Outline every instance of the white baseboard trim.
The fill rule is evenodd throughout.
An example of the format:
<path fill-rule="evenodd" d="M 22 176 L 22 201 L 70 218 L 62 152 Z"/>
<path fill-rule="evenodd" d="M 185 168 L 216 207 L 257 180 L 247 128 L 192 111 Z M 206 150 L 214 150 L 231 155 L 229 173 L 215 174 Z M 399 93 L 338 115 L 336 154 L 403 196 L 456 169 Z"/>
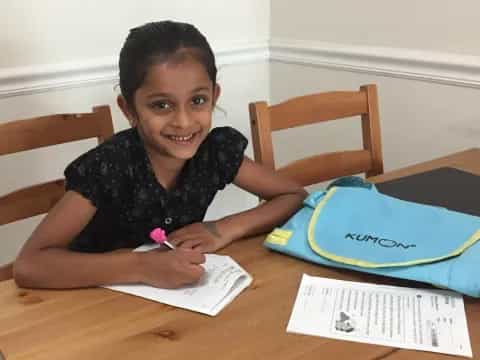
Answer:
<path fill-rule="evenodd" d="M 480 88 L 480 57 L 448 53 L 444 53 L 394 48 L 357 46 L 296 40 L 273 39 L 270 43 L 250 43 L 222 49 L 216 51 L 217 61 L 219 67 L 264 61 L 328 68 L 346 71 L 365 73 L 400 78 L 412 79 L 465 87 Z M 0 99 L 20 95 L 27 95 L 61 89 L 65 89 L 105 83 L 113 83 L 118 81 L 117 59 L 112 57 L 93 59 L 80 62 L 28 67 L 21 67 L 0 69 Z"/>
<path fill-rule="evenodd" d="M 100 58 L 83 61 L 48 65 L 42 65 L 30 67 L 21 67 L 0 69 L 0 99 L 20 95 L 27 95 L 55 90 L 72 88 L 105 83 L 114 83 L 118 81 L 118 71 L 117 58 Z M 217 63 L 218 66 L 225 66 L 257 62 L 262 60 L 267 61 L 269 56 L 268 45 L 265 41 L 265 43 L 237 45 L 233 47 L 222 49 L 216 51 Z"/>
<path fill-rule="evenodd" d="M 430 82 L 466 87 L 480 88 L 480 56 L 474 56 L 407 49 L 395 48 L 358 46 L 294 40 L 273 39 L 270 44 L 270 60 L 273 62 L 314 66 L 400 78 L 420 80 Z"/>

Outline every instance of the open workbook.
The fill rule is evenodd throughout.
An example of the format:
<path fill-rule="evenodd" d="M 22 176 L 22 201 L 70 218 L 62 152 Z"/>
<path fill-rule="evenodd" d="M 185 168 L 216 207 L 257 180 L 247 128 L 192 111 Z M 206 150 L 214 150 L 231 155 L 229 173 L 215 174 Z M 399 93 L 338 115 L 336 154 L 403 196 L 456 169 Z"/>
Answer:
<path fill-rule="evenodd" d="M 122 285 L 104 286 L 109 289 L 122 292 L 182 308 L 206 314 L 211 316 L 215 316 L 243 290 L 251 284 L 252 278 L 245 270 L 230 257 L 221 255 L 211 254 L 206 254 L 206 261 L 203 265 L 205 269 L 205 273 L 198 283 L 176 289 L 163 289 L 145 285 Z M 144 245 L 134 251 L 148 251 L 158 247 L 158 245 Z"/>

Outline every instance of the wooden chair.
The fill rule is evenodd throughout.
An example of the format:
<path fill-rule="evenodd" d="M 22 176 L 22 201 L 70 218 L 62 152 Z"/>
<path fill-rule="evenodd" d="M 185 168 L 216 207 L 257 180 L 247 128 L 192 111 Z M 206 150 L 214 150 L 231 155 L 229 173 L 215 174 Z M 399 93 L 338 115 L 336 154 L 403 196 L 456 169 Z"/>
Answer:
<path fill-rule="evenodd" d="M 310 185 L 342 176 L 366 173 L 366 177 L 383 174 L 383 166 L 377 94 L 376 85 L 366 85 L 360 87 L 359 91 L 340 91 L 320 93 L 293 98 L 281 103 L 269 106 L 265 101 L 249 104 L 253 148 L 255 161 L 261 163 L 304 186 Z M 358 115 L 361 117 L 363 144 L 363 149 L 357 150 L 330 152 L 312 156 L 295 161 L 279 169 L 275 167 L 272 139 L 272 131 L 296 127 L 314 123 L 334 120 Z"/>
<path fill-rule="evenodd" d="M 33 149 L 96 137 L 99 144 L 113 134 L 113 124 L 109 106 L 96 106 L 91 113 L 71 114 L 59 114 L 9 122 L 0 124 L 0 155 L 10 154 Z M 48 212 L 53 206 L 64 194 L 64 179 L 59 179 L 52 181 L 35 185 L 14 191 L 0 197 L 0 226 Z M 0 281 L 13 278 L 13 264 L 11 263 L 0 267 Z"/>

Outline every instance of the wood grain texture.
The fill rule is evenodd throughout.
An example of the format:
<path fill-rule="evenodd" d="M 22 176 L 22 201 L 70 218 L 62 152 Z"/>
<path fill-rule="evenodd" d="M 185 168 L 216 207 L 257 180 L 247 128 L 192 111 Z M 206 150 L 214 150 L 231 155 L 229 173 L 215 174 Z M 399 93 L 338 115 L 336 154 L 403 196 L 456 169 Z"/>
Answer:
<path fill-rule="evenodd" d="M 357 91 L 337 91 L 312 94 L 290 99 L 278 104 L 269 105 L 263 101 L 249 104 L 250 120 L 255 161 L 280 172 L 284 175 L 296 181 L 303 186 L 311 185 L 342 176 L 364 173 L 368 176 L 383 174 L 383 163 L 377 90 L 376 85 L 364 85 Z M 272 132 L 285 129 L 327 121 L 344 119 L 352 116 L 359 116 L 361 120 L 363 145 L 363 151 L 341 151 L 300 160 L 281 169 L 277 169 L 275 165 Z M 297 142 L 302 139 L 292 139 Z"/>
<path fill-rule="evenodd" d="M 308 336 L 286 333 L 287 324 L 303 273 L 330 278 L 402 286 L 429 287 L 423 284 L 346 270 L 324 267 L 268 250 L 262 246 L 264 236 L 260 236 L 235 242 L 220 252 L 231 256 L 253 276 L 255 282 L 214 318 L 101 288 L 58 291 L 19 289 L 12 280 L 0 282 L 0 349 L 8 359 L 143 359 L 273 359 L 277 360 L 310 359 L 385 359 L 394 360 L 420 359 L 458 359 L 458 357 Z M 463 152 L 373 178 L 374 181 L 381 181 L 443 166 L 454 166 L 480 175 L 480 148 Z M 464 297 L 474 359 L 480 359 L 480 300 Z"/>
<path fill-rule="evenodd" d="M 109 106 L 96 106 L 91 113 L 63 114 L 58 114 L 28 119 L 12 121 L 0 124 L 0 155 L 15 153 L 23 151 L 85 139 L 92 138 L 96 138 L 101 142 L 113 134 L 113 125 Z"/>

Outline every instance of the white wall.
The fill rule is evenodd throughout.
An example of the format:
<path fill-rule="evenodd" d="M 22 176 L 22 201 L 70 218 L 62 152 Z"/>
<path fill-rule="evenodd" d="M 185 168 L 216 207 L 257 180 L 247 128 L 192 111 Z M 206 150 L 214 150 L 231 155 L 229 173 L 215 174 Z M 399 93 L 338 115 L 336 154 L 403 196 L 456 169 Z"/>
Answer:
<path fill-rule="evenodd" d="M 193 23 L 206 35 L 216 53 L 219 66 L 218 80 L 223 89 L 219 104 L 227 113 L 217 112 L 214 117 L 214 125 L 232 125 L 250 138 L 247 103 L 253 98 L 269 98 L 269 71 L 265 48 L 269 35 L 269 1 L 250 0 L 238 2 L 227 2 L 220 0 L 209 0 L 201 2 L 181 0 L 167 1 L 140 0 L 135 2 L 101 1 L 75 1 L 53 0 L 42 2 L 23 0 L 0 1 L 0 20 L 4 30 L 0 35 L 0 122 L 53 113 L 90 111 L 93 105 L 108 104 L 112 107 L 115 131 L 129 126 L 115 105 L 117 91 L 116 64 L 118 53 L 129 28 L 150 21 L 165 19 L 173 19 Z M 85 141 L 71 145 L 64 145 L 0 158 L 0 195 L 33 182 L 50 180 L 60 176 L 66 164 L 90 147 L 94 146 L 94 141 Z M 0 227 L 0 264 L 11 260 L 41 217 Z M 207 216 L 213 218 L 250 207 L 256 203 L 256 199 L 230 186 L 219 195 Z"/>
<path fill-rule="evenodd" d="M 411 0 L 395 1 L 373 0 L 364 1 L 348 0 L 325 1 L 305 0 L 292 1 L 284 0 L 272 0 L 271 5 L 272 38 L 285 38 L 311 40 L 326 42 L 412 49 L 418 49 L 474 55 L 480 55 L 480 44 L 478 37 L 480 26 L 478 20 L 480 9 L 480 2 L 473 0 L 452 1 L 448 0 Z"/>
<path fill-rule="evenodd" d="M 393 169 L 480 145 L 480 47 L 478 40 L 480 24 L 475 18 L 480 11 L 480 2 L 472 0 L 458 2 L 431 0 L 418 1 L 410 0 L 393 2 L 377 0 L 359 2 L 355 0 L 320 1 L 304 0 L 294 1 L 276 0 L 271 3 L 272 28 L 271 33 L 271 101 L 275 103 L 290 97 L 314 92 L 339 89 L 354 90 L 363 84 L 376 83 L 379 91 L 380 113 L 385 169 Z M 307 154 L 336 149 L 354 148 L 361 145 L 359 121 L 348 120 L 337 128 L 335 123 L 319 124 L 314 130 L 310 128 L 298 129 L 295 134 L 302 138 L 302 142 L 295 144 L 296 151 L 292 151 L 293 135 L 279 134 L 274 140 L 279 156 L 280 163 L 285 163 L 299 154 Z M 281 146 L 289 143 L 288 151 Z"/>
<path fill-rule="evenodd" d="M 119 1 L 109 0 L 85 0 L 81 1 L 69 0 L 50 0 L 46 1 L 24 0 L 2 0 L 0 4 L 0 18 L 2 23 L 0 68 L 46 64 L 53 64 L 71 61 L 88 60 L 99 57 L 116 57 L 130 28 L 147 22 L 168 19 L 191 22 L 199 28 L 208 38 L 214 48 L 229 46 L 236 43 L 266 41 L 269 37 L 269 2 L 265 0 L 257 1 L 252 0 L 236 1 L 207 0 L 203 1 L 179 0 L 172 1 L 158 0 Z"/>

